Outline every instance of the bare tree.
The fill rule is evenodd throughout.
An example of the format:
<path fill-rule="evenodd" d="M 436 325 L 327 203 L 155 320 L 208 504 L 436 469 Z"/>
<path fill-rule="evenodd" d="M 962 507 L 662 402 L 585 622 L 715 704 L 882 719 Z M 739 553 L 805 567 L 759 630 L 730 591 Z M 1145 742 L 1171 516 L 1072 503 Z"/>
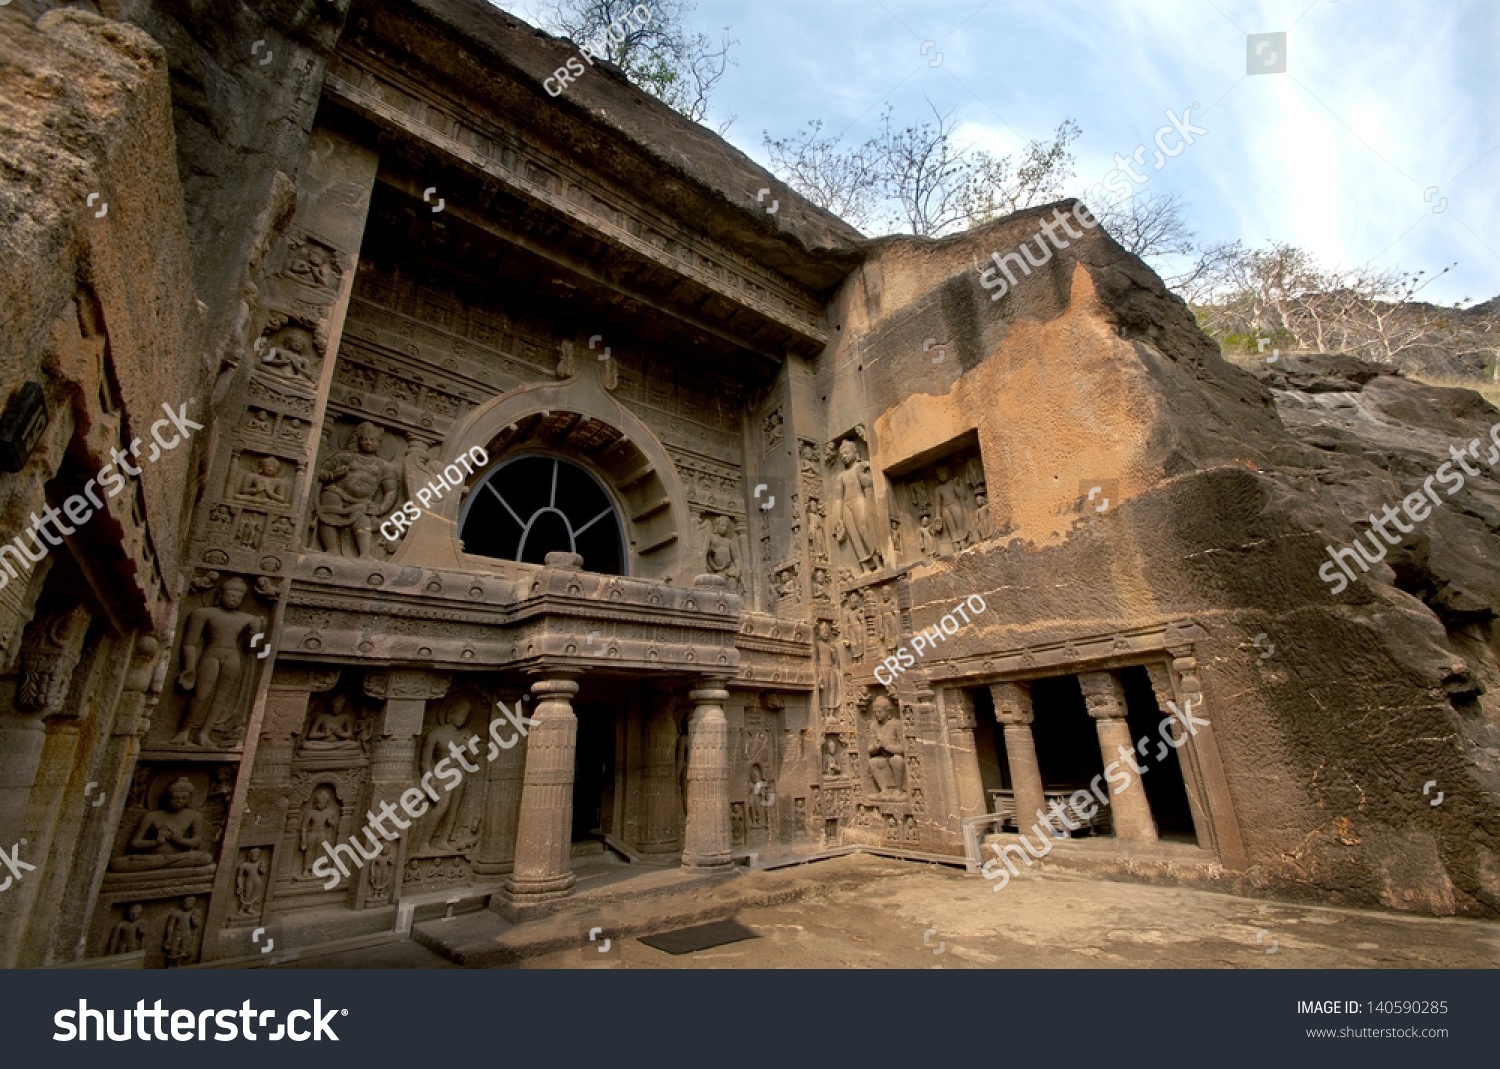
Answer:
<path fill-rule="evenodd" d="M 654 0 L 649 4 L 620 0 L 552 0 L 541 12 L 543 28 L 590 48 L 623 71 L 631 82 L 695 121 L 702 122 L 708 117 L 710 96 L 729 65 L 733 64 L 732 49 L 738 42 L 730 38 L 727 26 L 716 44 L 705 34 L 688 31 L 685 20 L 695 7 L 689 0 Z M 733 120 L 733 115 L 718 128 L 722 135 Z M 636 9 L 643 9 L 650 18 L 643 18 Z"/>
<path fill-rule="evenodd" d="M 771 160 L 773 172 L 815 204 L 835 214 L 860 230 L 866 230 L 874 224 L 881 179 L 874 142 L 849 149 L 839 149 L 839 138 L 822 136 L 822 120 L 811 120 L 804 131 L 794 137 L 773 139 L 763 131 L 763 140 Z"/>
<path fill-rule="evenodd" d="M 1183 219 L 1183 205 L 1179 193 L 1158 195 L 1143 193 L 1105 206 L 1098 213 L 1099 222 L 1122 247 L 1142 259 L 1150 260 L 1165 256 L 1179 256 L 1191 254 L 1195 249 L 1193 234 Z"/>
<path fill-rule="evenodd" d="M 954 137 L 954 113 L 942 114 L 933 106 L 933 119 L 897 128 L 892 121 L 892 107 L 886 106 L 877 135 L 860 145 L 842 147 L 839 137 L 822 137 L 822 123 L 816 119 L 797 137 L 778 139 L 762 134 L 775 174 L 812 201 L 862 228 L 908 229 L 913 234 L 936 237 L 1056 197 L 1073 168 L 1069 143 L 1079 134 L 1077 124 L 1064 119 L 1051 142 L 1030 141 L 1019 160 L 956 144 Z"/>

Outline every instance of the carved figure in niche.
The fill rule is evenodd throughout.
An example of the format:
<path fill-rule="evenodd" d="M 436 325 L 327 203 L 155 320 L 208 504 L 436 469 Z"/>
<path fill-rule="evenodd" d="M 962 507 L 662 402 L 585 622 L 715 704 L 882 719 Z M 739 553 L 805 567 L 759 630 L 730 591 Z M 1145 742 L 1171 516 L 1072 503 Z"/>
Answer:
<path fill-rule="evenodd" d="M 858 447 L 852 439 L 845 439 L 839 446 L 838 455 L 845 468 L 836 478 L 837 495 L 836 516 L 832 531 L 835 539 L 841 546 L 847 542 L 858 560 L 862 571 L 876 571 L 881 565 L 878 552 L 873 546 L 874 486 L 870 463 L 859 459 Z"/>
<path fill-rule="evenodd" d="M 894 703 L 884 695 L 877 695 L 870 703 L 872 722 L 867 749 L 869 769 L 878 789 L 866 797 L 872 800 L 903 800 L 906 796 L 906 772 L 905 739 L 901 722 L 895 715 Z"/>
<path fill-rule="evenodd" d="M 274 537 L 281 539 L 288 538 L 293 534 L 295 527 L 294 521 L 288 516 L 278 516 L 271 521 L 271 532 Z"/>
<path fill-rule="evenodd" d="M 744 845 L 746 834 L 745 804 L 740 802 L 735 802 L 730 805 L 732 845 Z"/>
<path fill-rule="evenodd" d="M 823 766 L 823 776 L 838 776 L 843 774 L 844 748 L 838 735 L 825 735 L 822 748 Z"/>
<path fill-rule="evenodd" d="M 801 440 L 799 444 L 800 470 L 811 475 L 817 475 L 817 444 L 811 441 Z"/>
<path fill-rule="evenodd" d="M 941 522 L 933 526 L 930 514 L 923 513 L 920 519 L 920 526 L 918 530 L 918 542 L 920 555 L 924 558 L 929 558 L 933 556 L 937 546 L 937 536 L 942 530 Z"/>
<path fill-rule="evenodd" d="M 299 832 L 299 848 L 303 855 L 302 878 L 314 878 L 313 867 L 325 843 L 332 842 L 336 836 L 341 814 L 332 789 L 324 784 L 316 788 L 303 816 Z"/>
<path fill-rule="evenodd" d="M 806 833 L 807 829 L 807 819 L 806 798 L 794 798 L 794 822 L 798 833 Z"/>
<path fill-rule="evenodd" d="M 779 407 L 766 416 L 763 422 L 763 435 L 765 443 L 765 451 L 769 452 L 782 441 L 783 416 Z"/>
<path fill-rule="evenodd" d="M 369 899 L 372 903 L 387 901 L 390 896 L 394 873 L 394 858 L 389 842 L 384 842 L 378 855 L 371 861 L 369 871 Z"/>
<path fill-rule="evenodd" d="M 969 456 L 965 464 L 965 478 L 970 489 L 976 493 L 983 493 L 986 489 L 986 484 L 982 461 L 978 452 Z"/>
<path fill-rule="evenodd" d="M 320 544 L 324 552 L 359 557 L 370 557 L 373 540 L 373 518 L 388 512 L 396 502 L 400 480 L 396 467 L 382 458 L 379 453 L 385 432 L 367 420 L 356 427 L 354 434 L 355 450 L 339 450 L 319 470 L 317 477 L 323 488 L 319 495 L 317 511 Z M 350 553 L 346 533 L 352 536 L 354 553 Z"/>
<path fill-rule="evenodd" d="M 560 379 L 570 378 L 578 373 L 577 350 L 574 341 L 565 338 L 558 344 L 559 358 L 555 371 L 556 377 Z"/>
<path fill-rule="evenodd" d="M 879 640 L 882 652 L 887 653 L 893 652 L 900 645 L 901 621 L 900 610 L 893 588 L 887 587 L 880 592 L 880 600 L 878 610 Z"/>
<path fill-rule="evenodd" d="M 814 568 L 812 578 L 812 598 L 817 599 L 826 599 L 829 595 L 829 576 L 826 568 Z"/>
<path fill-rule="evenodd" d="M 901 520 L 892 518 L 890 522 L 892 547 L 899 560 L 899 558 L 903 552 L 902 536 L 901 531 Z"/>
<path fill-rule="evenodd" d="M 283 422 L 276 436 L 280 439 L 299 442 L 303 439 L 306 427 L 298 418 L 291 418 Z"/>
<path fill-rule="evenodd" d="M 191 781 L 183 776 L 172 783 L 166 793 L 167 808 L 151 810 L 141 818 L 127 844 L 125 854 L 113 858 L 110 863 L 111 870 L 126 873 L 201 866 L 212 863 L 212 855 L 203 849 L 205 824 L 204 818 L 192 805 L 195 789 Z"/>
<path fill-rule="evenodd" d="M 164 956 L 169 967 L 178 965 L 194 957 L 197 940 L 197 932 L 201 925 L 201 917 L 196 908 L 196 896 L 191 895 L 184 898 L 180 907 L 175 907 L 168 913 L 163 940 Z"/>
<path fill-rule="evenodd" d="M 309 245 L 292 259 L 287 269 L 290 275 L 309 285 L 320 288 L 327 288 L 333 285 L 334 274 L 329 255 L 324 249 L 316 245 Z"/>
<path fill-rule="evenodd" d="M 264 515 L 247 514 L 242 520 L 241 524 L 236 536 L 236 543 L 242 547 L 253 548 L 258 545 L 264 529 Z"/>
<path fill-rule="evenodd" d="M 209 747 L 211 730 L 233 712 L 244 667 L 241 639 L 264 630 L 263 618 L 238 610 L 249 588 L 242 578 L 231 576 L 219 583 L 219 605 L 204 606 L 190 612 L 185 626 L 182 647 L 182 667 L 177 686 L 193 695 L 180 730 L 170 743 L 174 745 L 188 745 L 191 740 L 199 747 Z"/>
<path fill-rule="evenodd" d="M 749 824 L 752 829 L 765 828 L 767 823 L 767 811 L 774 802 L 775 794 L 773 785 L 764 779 L 761 764 L 752 763 L 749 770 L 749 783 L 750 789 L 747 801 L 747 807 Z"/>
<path fill-rule="evenodd" d="M 989 539 L 994 533 L 986 494 L 980 490 L 975 497 L 975 505 L 974 528 L 977 542 Z"/>
<path fill-rule="evenodd" d="M 356 755 L 363 751 L 355 732 L 355 717 L 348 707 L 348 699 L 342 694 L 335 694 L 326 708 L 315 715 L 299 748 L 299 753 L 340 753 Z"/>
<path fill-rule="evenodd" d="M 958 492 L 958 484 L 953 482 L 950 469 L 945 465 L 938 465 L 935 471 L 937 482 L 936 492 L 938 516 L 955 550 L 963 549 L 968 543 L 970 537 L 965 504 Z"/>
<path fill-rule="evenodd" d="M 828 560 L 827 551 L 827 542 L 825 526 L 825 511 L 819 499 L 810 497 L 808 506 L 809 522 L 809 552 L 814 559 L 824 561 Z"/>
<path fill-rule="evenodd" d="M 436 764 L 447 759 L 450 773 L 457 773 L 459 769 L 454 768 L 455 758 L 470 772 L 478 769 L 462 757 L 466 749 L 472 754 L 473 750 L 468 745 L 474 734 L 464 731 L 474 706 L 474 699 L 467 694 L 460 694 L 450 699 L 447 709 L 423 740 L 420 758 L 423 779 L 433 774 Z M 428 814 L 430 832 L 427 837 L 427 847 L 436 850 L 455 848 L 454 832 L 463 830 L 457 825 L 466 789 L 466 780 L 461 776 L 450 792 L 445 774 L 442 792 Z"/>
<path fill-rule="evenodd" d="M 841 633 L 844 646 L 851 661 L 862 661 L 865 653 L 866 639 L 862 597 L 858 591 L 851 591 L 844 597 Z"/>
<path fill-rule="evenodd" d="M 251 409 L 249 414 L 245 428 L 247 432 L 270 434 L 271 425 L 269 413 L 263 410 Z"/>
<path fill-rule="evenodd" d="M 273 456 L 266 456 L 261 459 L 257 471 L 247 471 L 241 474 L 235 493 L 241 498 L 262 499 L 278 505 L 286 505 L 288 498 L 286 482 L 281 476 L 281 461 Z"/>
<path fill-rule="evenodd" d="M 841 673 L 830 621 L 825 619 L 817 622 L 815 633 L 814 651 L 816 664 L 815 669 L 820 704 L 825 716 L 835 715 L 841 703 Z"/>
<path fill-rule="evenodd" d="M 316 377 L 312 370 L 312 362 L 317 350 L 312 336 L 306 329 L 294 326 L 282 329 L 275 334 L 273 344 L 266 348 L 261 360 L 262 367 L 279 377 L 312 385 L 316 384 Z"/>
<path fill-rule="evenodd" d="M 213 507 L 209 515 L 209 525 L 212 537 L 217 541 L 232 523 L 234 516 L 233 510 L 226 505 L 220 504 Z"/>
<path fill-rule="evenodd" d="M 125 919 L 114 926 L 106 950 L 106 955 L 115 955 L 135 952 L 141 950 L 144 944 L 145 932 L 144 925 L 139 922 L 144 909 L 140 903 L 134 903 L 127 908 Z"/>
<path fill-rule="evenodd" d="M 706 567 L 710 573 L 723 576 L 730 581 L 731 589 L 743 594 L 742 572 L 729 518 L 721 515 L 714 518 L 706 552 Z"/>
<path fill-rule="evenodd" d="M 256 914 L 265 886 L 266 864 L 261 858 L 262 852 L 260 847 L 253 847 L 246 852 L 246 859 L 236 868 L 235 883 L 235 895 L 238 908 L 235 917 L 250 917 Z"/>

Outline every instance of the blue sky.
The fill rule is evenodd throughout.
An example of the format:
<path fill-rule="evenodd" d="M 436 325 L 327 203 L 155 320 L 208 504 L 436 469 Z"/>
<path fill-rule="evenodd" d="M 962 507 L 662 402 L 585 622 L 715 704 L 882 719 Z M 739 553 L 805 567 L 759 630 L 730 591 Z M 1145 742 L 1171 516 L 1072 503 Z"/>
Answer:
<path fill-rule="evenodd" d="M 1072 0 L 759 0 L 698 0 L 690 21 L 706 33 L 730 26 L 738 58 L 716 91 L 713 125 L 733 113 L 728 140 L 764 165 L 761 131 L 790 136 L 815 117 L 853 142 L 869 138 L 887 101 L 899 124 L 931 117 L 930 105 L 955 113 L 959 142 L 1010 153 L 1032 138 L 1046 139 L 1064 116 L 1081 125 L 1073 193 L 1080 194 L 1114 168 L 1113 157 L 1149 144 L 1169 108 L 1177 112 L 1195 103 L 1191 121 L 1210 131 L 1151 176 L 1147 190 L 1182 194 L 1188 222 L 1202 243 L 1240 238 L 1252 246 L 1275 240 L 1301 245 L 1330 265 L 1437 270 L 1457 260 L 1457 266 L 1421 295 L 1440 304 L 1500 294 L 1500 6 L 1495 0 L 1417 4 L 1380 0 Z M 1246 75 L 1246 34 L 1287 31 L 1287 73 Z M 499 4 L 535 22 L 536 0 Z"/>

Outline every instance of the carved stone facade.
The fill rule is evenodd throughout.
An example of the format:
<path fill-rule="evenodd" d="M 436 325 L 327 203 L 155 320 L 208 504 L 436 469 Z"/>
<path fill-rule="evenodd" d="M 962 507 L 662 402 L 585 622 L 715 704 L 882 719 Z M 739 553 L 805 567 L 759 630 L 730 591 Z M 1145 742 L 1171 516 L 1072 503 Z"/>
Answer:
<path fill-rule="evenodd" d="M 565 47 L 495 11 L 439 0 L 317 5 L 268 129 L 236 198 L 178 185 L 166 67 L 141 74 L 95 17 L 60 13 L 24 30 L 38 54 L 93 60 L 143 90 L 118 117 L 161 152 L 152 164 L 99 161 L 114 182 L 109 227 L 66 239 L 145 251 L 97 294 L 36 251 L 24 262 L 67 300 L 23 309 L 38 356 L 3 357 L 16 382 L 44 379 L 51 422 L 22 474 L 0 476 L 7 538 L 30 512 L 61 504 L 168 400 L 199 399 L 191 447 L 168 453 L 71 540 L 0 556 L 0 839 L 57 859 L 0 899 L 0 966 L 108 956 L 161 968 L 255 956 L 252 933 L 273 923 L 322 940 L 391 931 L 411 902 L 466 893 L 518 914 L 565 897 L 598 851 L 711 874 L 735 862 L 857 846 L 909 857 L 961 857 L 972 821 L 1001 836 L 1186 702 L 1207 718 L 1146 787 L 1122 791 L 1093 833 L 1114 837 L 1114 858 L 1169 857 L 1185 877 L 1213 883 L 1261 866 L 1264 887 L 1306 883 L 1287 836 L 1244 819 L 1270 809 L 1251 758 L 1301 767 L 1300 742 L 1234 657 L 1259 602 L 1196 572 L 1225 545 L 1262 545 L 1249 489 L 1215 491 L 1221 446 L 1174 439 L 1137 356 L 1101 306 L 1094 277 L 1138 277 L 1099 236 L 1073 246 L 1027 317 L 985 300 L 954 310 L 972 257 L 1025 224 L 1019 217 L 936 250 L 916 269 L 784 189 L 774 221 L 752 206 L 766 175 L 716 137 L 608 77 L 580 80 L 564 110 L 524 70 L 555 70 Z M 1079 369 L 1051 380 L 1048 360 L 1073 361 L 1106 385 L 1114 439 L 1075 429 Z M 1493 858 L 1454 846 L 1445 856 L 1473 911 L 1494 908 Z M 1162 546 L 1198 506 L 1226 518 L 1193 554 Z M 1323 804 L 1299 778 L 1276 829 L 1322 825 Z M 120 323 L 130 305 L 160 309 L 155 365 Z M 217 158 L 183 115 L 182 174 L 210 173 Z M 950 337 L 950 313 L 973 335 L 941 366 L 923 356 L 921 336 Z M 1108 515 L 1086 513 L 1073 488 L 1098 477 L 1123 499 Z M 1440 738 L 1447 713 L 1414 697 L 1402 721 Z M 1198 335 L 1168 301 L 1171 345 L 1191 350 Z M 687 159 L 671 189 L 641 179 Z M 207 25 L 184 25 L 180 42 L 217 40 Z M 1285 436 L 1268 422 L 1234 449 Z M 1402 889 L 1366 890 L 1365 899 L 1416 901 Z M 149 211 L 131 186 L 162 192 Z"/>

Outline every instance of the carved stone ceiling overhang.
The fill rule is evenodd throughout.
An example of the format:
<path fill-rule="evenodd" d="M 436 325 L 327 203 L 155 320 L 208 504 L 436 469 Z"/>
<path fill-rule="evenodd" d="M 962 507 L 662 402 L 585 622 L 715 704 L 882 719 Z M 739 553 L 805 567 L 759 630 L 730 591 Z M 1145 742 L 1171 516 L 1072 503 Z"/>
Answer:
<path fill-rule="evenodd" d="M 447 225 L 466 224 L 551 261 L 606 294 L 619 294 L 778 361 L 787 350 L 812 356 L 828 342 L 822 305 L 809 291 L 692 229 L 688 223 L 651 210 L 561 157 L 473 112 L 461 112 L 397 72 L 375 69 L 371 57 L 339 55 L 333 60 L 324 88 L 326 100 L 377 126 L 385 147 L 381 179 L 419 201 L 435 183 L 442 192 Z"/>
<path fill-rule="evenodd" d="M 1170 655 L 1175 651 L 1206 639 L 1209 633 L 1196 621 L 1189 618 L 1136 628 L 1000 651 L 953 657 L 941 657 L 941 650 L 929 660 L 918 662 L 925 670 L 926 678 L 935 683 L 960 681 L 977 683 L 1119 668 Z"/>

